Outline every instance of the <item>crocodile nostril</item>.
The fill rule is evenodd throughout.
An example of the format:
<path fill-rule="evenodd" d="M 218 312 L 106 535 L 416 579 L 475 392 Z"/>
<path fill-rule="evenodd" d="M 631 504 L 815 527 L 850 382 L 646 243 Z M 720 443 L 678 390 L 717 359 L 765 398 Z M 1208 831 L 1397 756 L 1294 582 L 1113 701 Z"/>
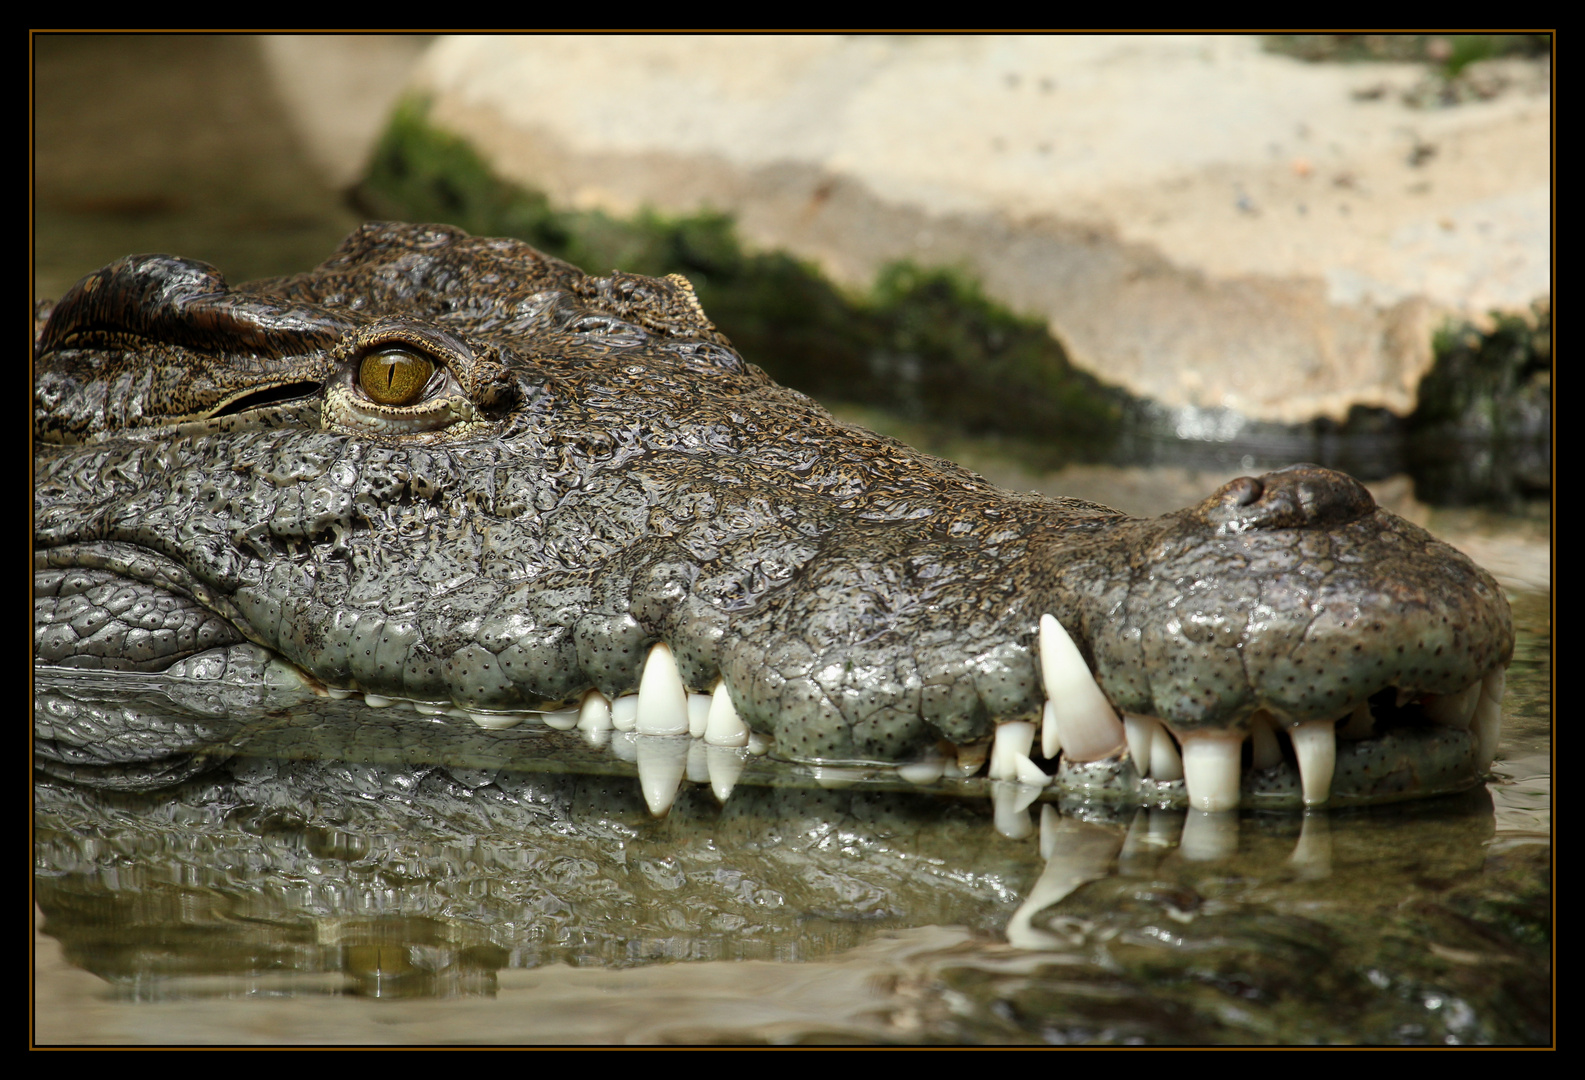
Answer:
<path fill-rule="evenodd" d="M 1256 501 L 1263 495 L 1264 487 L 1258 479 L 1246 476 L 1237 478 L 1229 482 L 1225 488 L 1226 496 L 1233 506 L 1246 506 Z"/>
<path fill-rule="evenodd" d="M 1376 507 L 1367 489 L 1352 477 L 1314 465 L 1300 465 L 1274 471 L 1258 478 L 1242 477 L 1232 480 L 1198 508 L 1202 520 L 1228 531 L 1239 532 L 1251 529 L 1268 529 L 1322 527 L 1352 521 L 1373 511 Z"/>

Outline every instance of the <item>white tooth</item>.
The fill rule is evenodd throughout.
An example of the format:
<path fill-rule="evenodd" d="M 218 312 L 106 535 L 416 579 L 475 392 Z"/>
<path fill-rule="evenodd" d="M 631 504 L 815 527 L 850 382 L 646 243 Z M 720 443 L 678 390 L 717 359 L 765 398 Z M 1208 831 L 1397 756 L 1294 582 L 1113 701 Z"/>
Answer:
<path fill-rule="evenodd" d="M 1212 732 L 1187 732 L 1180 735 L 1183 768 L 1191 807 L 1203 811 L 1218 811 L 1235 809 L 1239 804 L 1242 737 L 1234 733 Z"/>
<path fill-rule="evenodd" d="M 1052 782 L 1053 776 L 1047 774 L 1027 756 L 1020 756 L 1015 762 L 1015 779 L 1018 783 L 1035 787 L 1043 787 Z"/>
<path fill-rule="evenodd" d="M 578 715 L 578 727 L 583 730 L 609 730 L 612 725 L 610 705 L 606 698 L 598 690 L 590 690 L 583 696 Z"/>
<path fill-rule="evenodd" d="M 584 735 L 585 740 L 591 747 L 600 748 L 608 741 L 610 732 L 613 726 L 610 705 L 606 698 L 598 690 L 590 690 L 584 695 L 579 712 L 577 727 Z"/>
<path fill-rule="evenodd" d="M 742 747 L 748 743 L 750 732 L 735 710 L 724 680 L 718 682 L 711 697 L 711 701 L 704 738 L 709 745 L 727 747 Z"/>
<path fill-rule="evenodd" d="M 1335 722 L 1327 720 L 1315 720 L 1301 723 L 1289 729 L 1288 733 L 1294 748 L 1299 770 L 1304 801 L 1306 806 L 1322 805 L 1329 800 L 1336 760 Z"/>
<path fill-rule="evenodd" d="M 1009 839 L 1016 840 L 1027 838 L 1035 831 L 1027 809 L 1038 797 L 1040 789 L 1021 784 L 1005 782 L 992 782 L 990 786 L 993 803 L 993 818 L 996 831 Z"/>
<path fill-rule="evenodd" d="M 634 735 L 637 746 L 637 767 L 642 794 L 652 814 L 656 817 L 663 816 L 669 811 L 680 785 L 687 763 L 690 740 L 683 738 Z"/>
<path fill-rule="evenodd" d="M 896 771 L 899 778 L 916 785 L 929 785 L 940 779 L 944 774 L 947 763 L 945 759 L 933 750 L 919 761 L 897 766 Z"/>
<path fill-rule="evenodd" d="M 996 725 L 988 775 L 991 780 L 1017 780 L 1019 757 L 1027 761 L 1034 737 L 1034 725 L 1028 722 L 1012 721 Z"/>
<path fill-rule="evenodd" d="M 1182 761 L 1172 737 L 1160 720 L 1155 717 L 1124 713 L 1124 724 L 1131 752 L 1140 777 L 1167 782 L 1183 779 Z"/>
<path fill-rule="evenodd" d="M 1152 778 L 1159 781 L 1168 782 L 1180 780 L 1184 777 L 1183 764 L 1178 748 L 1169 732 L 1162 725 L 1152 739 L 1150 770 Z"/>
<path fill-rule="evenodd" d="M 970 777 L 976 775 L 984 765 L 991 746 L 985 740 L 971 743 L 959 744 L 957 748 L 957 772 L 960 777 Z"/>
<path fill-rule="evenodd" d="M 543 723 L 556 730 L 564 731 L 569 730 L 577 726 L 581 715 L 581 709 L 565 709 L 542 714 Z"/>
<path fill-rule="evenodd" d="M 1289 863 L 1298 869 L 1301 879 L 1314 880 L 1330 877 L 1332 848 L 1328 817 L 1324 811 L 1305 811 L 1303 818 L 1300 837 L 1289 859 Z"/>
<path fill-rule="evenodd" d="M 711 788 L 718 800 L 724 804 L 730 795 L 746 764 L 746 757 L 742 751 L 730 747 L 707 745 L 707 763 Z"/>
<path fill-rule="evenodd" d="M 1151 775 L 1150 771 L 1152 758 L 1151 746 L 1160 723 L 1154 718 L 1124 712 L 1123 721 L 1131 758 L 1140 777 L 1144 778 Z"/>
<path fill-rule="evenodd" d="M 709 782 L 710 776 L 707 761 L 707 745 L 700 739 L 691 737 L 687 755 L 686 777 L 691 783 L 704 784 Z"/>
<path fill-rule="evenodd" d="M 687 734 L 689 730 L 688 695 L 680 677 L 675 660 L 668 646 L 657 642 L 648 653 L 639 688 L 637 717 L 634 730 L 641 735 L 669 736 Z"/>
<path fill-rule="evenodd" d="M 511 728 L 521 723 L 523 719 L 521 715 L 505 714 L 496 714 L 469 712 L 469 718 L 480 727 L 489 730 L 499 730 Z"/>
<path fill-rule="evenodd" d="M 394 699 L 380 695 L 370 694 L 364 694 L 364 701 L 367 706 L 373 708 L 382 708 L 389 707 L 394 704 Z"/>
<path fill-rule="evenodd" d="M 1374 719 L 1369 702 L 1365 701 L 1355 707 L 1346 719 L 1339 722 L 1336 732 L 1338 738 L 1357 741 L 1368 738 L 1374 733 Z"/>
<path fill-rule="evenodd" d="M 1486 676 L 1482 683 L 1482 692 L 1474 714 L 1474 727 L 1477 743 L 1478 766 L 1483 769 L 1489 767 L 1495 756 L 1500 738 L 1502 722 L 1501 706 L 1505 690 L 1505 669 L 1497 669 Z"/>
<path fill-rule="evenodd" d="M 772 739 L 756 732 L 750 731 L 745 749 L 752 755 L 759 756 L 765 755 L 772 744 Z"/>
<path fill-rule="evenodd" d="M 414 711 L 422 715 L 435 716 L 446 715 L 449 711 L 449 706 L 426 702 L 415 702 L 412 703 Z"/>
<path fill-rule="evenodd" d="M 1041 616 L 1038 635 L 1041 667 L 1047 699 L 1056 704 L 1055 721 L 1063 752 L 1076 761 L 1092 761 L 1107 757 L 1121 749 L 1126 741 L 1123 727 L 1086 665 L 1076 645 L 1054 616 L 1048 613 Z"/>
<path fill-rule="evenodd" d="M 326 687 L 326 695 L 333 700 L 344 700 L 352 696 L 356 692 L 349 690 L 344 690 L 331 687 Z"/>
<path fill-rule="evenodd" d="M 687 698 L 688 706 L 688 726 L 689 734 L 695 738 L 702 738 L 707 730 L 708 718 L 713 699 L 712 695 L 689 693 Z"/>
<path fill-rule="evenodd" d="M 1179 852 L 1184 859 L 1191 861 L 1210 861 L 1228 858 L 1237 853 L 1238 819 L 1237 814 L 1190 810 L 1184 820 Z"/>
<path fill-rule="evenodd" d="M 1048 760 L 1055 760 L 1061 751 L 1062 747 L 1057 721 L 1057 709 L 1055 703 L 1048 699 L 1042 707 L 1041 734 L 1042 754 Z"/>
<path fill-rule="evenodd" d="M 1429 696 L 1422 708 L 1423 714 L 1434 724 L 1459 730 L 1468 730 L 1483 692 L 1484 681 L 1477 681 L 1463 691 L 1454 694 Z"/>
<path fill-rule="evenodd" d="M 1269 711 L 1262 709 L 1257 711 L 1251 716 L 1250 731 L 1252 747 L 1252 768 L 1259 770 L 1266 769 L 1278 764 L 1283 760 L 1272 716 Z"/>
<path fill-rule="evenodd" d="M 628 694 L 617 698 L 611 702 L 610 708 L 612 725 L 617 731 L 630 732 L 635 729 L 638 715 L 638 699 L 637 695 Z"/>

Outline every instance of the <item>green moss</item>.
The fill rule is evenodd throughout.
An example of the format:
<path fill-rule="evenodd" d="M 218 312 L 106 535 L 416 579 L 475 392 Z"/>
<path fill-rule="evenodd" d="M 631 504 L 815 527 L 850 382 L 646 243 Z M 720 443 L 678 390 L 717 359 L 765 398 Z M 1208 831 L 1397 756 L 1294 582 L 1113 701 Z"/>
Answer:
<path fill-rule="evenodd" d="M 1073 367 L 1042 321 L 1018 316 L 990 301 L 972 280 L 954 271 L 897 263 L 883 268 L 872 291 L 858 296 L 835 286 L 811 265 L 780 252 L 745 253 L 729 217 L 715 212 L 676 217 L 645 211 L 625 220 L 596 211 L 557 210 L 544 195 L 502 182 L 466 142 L 429 124 L 425 101 L 410 98 L 398 108 L 378 147 L 357 200 L 370 216 L 451 223 L 477 234 L 514 236 L 596 274 L 615 269 L 652 275 L 680 272 L 692 281 L 708 314 L 746 357 L 782 382 L 817 397 L 877 405 L 916 420 L 942 421 L 970 432 L 994 431 L 1046 445 L 1059 457 L 1103 457 L 1116 439 L 1128 397 Z"/>
<path fill-rule="evenodd" d="M 1423 62 L 1435 64 L 1446 77 L 1453 78 L 1472 62 L 1497 57 L 1530 57 L 1542 55 L 1551 50 L 1551 34 L 1298 34 L 1294 35 L 1267 35 L 1264 44 L 1268 51 L 1314 62 Z"/>
<path fill-rule="evenodd" d="M 1493 328 L 1484 332 L 1467 323 L 1450 323 L 1437 332 L 1433 340 L 1434 366 L 1419 385 L 1417 410 L 1409 419 L 1411 431 L 1453 434 L 1466 438 L 1497 439 L 1534 438 L 1545 434 L 1549 428 L 1551 357 L 1550 308 L 1539 305 L 1528 314 L 1492 313 Z"/>

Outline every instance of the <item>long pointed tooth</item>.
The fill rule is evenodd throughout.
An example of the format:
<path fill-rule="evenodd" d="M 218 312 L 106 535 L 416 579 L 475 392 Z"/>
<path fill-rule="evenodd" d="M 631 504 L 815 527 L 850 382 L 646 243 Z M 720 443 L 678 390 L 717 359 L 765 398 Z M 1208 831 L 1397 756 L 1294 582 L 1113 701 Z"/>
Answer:
<path fill-rule="evenodd" d="M 1043 787 L 1052 782 L 1053 776 L 1044 772 L 1027 756 L 1021 756 L 1015 760 L 1015 779 L 1018 783 L 1028 786 Z"/>
<path fill-rule="evenodd" d="M 1371 737 L 1374 731 L 1374 718 L 1370 705 L 1367 700 L 1356 706 L 1346 719 L 1339 721 L 1336 732 L 1338 738 L 1357 741 Z"/>
<path fill-rule="evenodd" d="M 971 743 L 958 744 L 957 749 L 956 762 L 957 772 L 960 777 L 970 777 L 976 775 L 984 765 L 991 745 L 983 740 Z"/>
<path fill-rule="evenodd" d="M 1242 737 L 1234 733 L 1212 732 L 1186 732 L 1181 737 L 1183 769 L 1191 807 L 1203 811 L 1231 810 L 1239 805 Z"/>
<path fill-rule="evenodd" d="M 1013 781 L 1017 779 L 1019 757 L 1027 760 L 1033 743 L 1034 725 L 1028 722 L 1011 721 L 998 724 L 995 729 L 988 774 L 990 779 Z"/>
<path fill-rule="evenodd" d="M 1289 735 L 1293 745 L 1298 764 L 1304 801 L 1306 806 L 1322 805 L 1329 800 L 1336 760 L 1335 722 L 1327 720 L 1315 720 L 1301 723 L 1289 729 Z"/>
<path fill-rule="evenodd" d="M 1123 726 L 1086 665 L 1077 647 L 1056 618 L 1048 613 L 1041 616 L 1038 635 L 1041 668 L 1047 699 L 1056 704 L 1055 721 L 1063 752 L 1076 761 L 1093 761 L 1109 756 L 1122 748 L 1127 740 Z"/>
<path fill-rule="evenodd" d="M 731 747 L 707 745 L 707 764 L 711 788 L 717 799 L 724 804 L 729 797 L 746 764 L 746 756 L 739 750 Z"/>
<path fill-rule="evenodd" d="M 1474 714 L 1473 725 L 1476 736 L 1478 760 L 1482 769 L 1488 768 L 1495 756 L 1501 735 L 1502 717 L 1501 705 L 1505 691 L 1505 669 L 1497 669 L 1486 676 L 1482 683 L 1482 692 Z"/>
<path fill-rule="evenodd" d="M 1048 699 L 1042 707 L 1041 734 L 1042 755 L 1048 760 L 1055 760 L 1062 750 L 1060 734 L 1058 727 L 1056 702 Z"/>
<path fill-rule="evenodd" d="M 1283 760 L 1272 716 L 1269 711 L 1262 709 L 1257 711 L 1251 716 L 1250 731 L 1252 747 L 1252 768 L 1259 770 L 1267 769 L 1278 764 Z"/>
<path fill-rule="evenodd" d="M 1429 696 L 1422 708 L 1424 716 L 1437 725 L 1460 730 L 1468 730 L 1482 696 L 1484 683 L 1481 679 L 1464 690 L 1454 694 Z"/>
<path fill-rule="evenodd" d="M 689 693 L 687 697 L 688 717 L 688 733 L 695 738 L 702 738 L 707 730 L 709 714 L 713 699 L 712 695 L 693 693 Z"/>
<path fill-rule="evenodd" d="M 663 642 L 654 644 L 649 652 L 640 682 L 635 730 L 638 734 L 666 736 L 687 734 L 689 730 L 688 696 L 670 649 Z"/>
<path fill-rule="evenodd" d="M 630 694 L 618 697 L 610 703 L 610 712 L 612 725 L 617 731 L 630 732 L 636 728 L 638 712 L 638 697 Z"/>
<path fill-rule="evenodd" d="M 718 682 L 713 692 L 704 737 L 709 745 L 725 747 L 743 747 L 749 742 L 749 729 L 739 716 L 731 700 L 724 680 Z"/>
<path fill-rule="evenodd" d="M 1184 769 L 1178 748 L 1169 732 L 1157 721 L 1159 728 L 1152 741 L 1150 771 L 1152 778 L 1159 781 L 1168 782 L 1184 779 Z"/>
<path fill-rule="evenodd" d="M 687 763 L 690 740 L 682 738 L 634 735 L 637 746 L 637 767 L 642 794 L 652 814 L 657 817 L 663 816 L 669 811 L 680 785 Z"/>
<path fill-rule="evenodd" d="M 1150 777 L 1151 757 L 1151 746 L 1160 724 L 1155 718 L 1124 712 L 1123 720 L 1129 751 L 1137 772 L 1141 778 Z"/>

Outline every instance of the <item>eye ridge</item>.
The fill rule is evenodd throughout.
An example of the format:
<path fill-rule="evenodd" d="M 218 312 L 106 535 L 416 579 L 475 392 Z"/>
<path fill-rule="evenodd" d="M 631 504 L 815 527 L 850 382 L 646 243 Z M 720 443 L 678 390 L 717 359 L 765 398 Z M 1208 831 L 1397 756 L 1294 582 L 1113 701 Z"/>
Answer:
<path fill-rule="evenodd" d="M 395 346 L 372 352 L 365 356 L 359 364 L 358 386 L 374 402 L 387 406 L 410 406 L 420 401 L 438 366 L 431 358 L 410 348 Z"/>

